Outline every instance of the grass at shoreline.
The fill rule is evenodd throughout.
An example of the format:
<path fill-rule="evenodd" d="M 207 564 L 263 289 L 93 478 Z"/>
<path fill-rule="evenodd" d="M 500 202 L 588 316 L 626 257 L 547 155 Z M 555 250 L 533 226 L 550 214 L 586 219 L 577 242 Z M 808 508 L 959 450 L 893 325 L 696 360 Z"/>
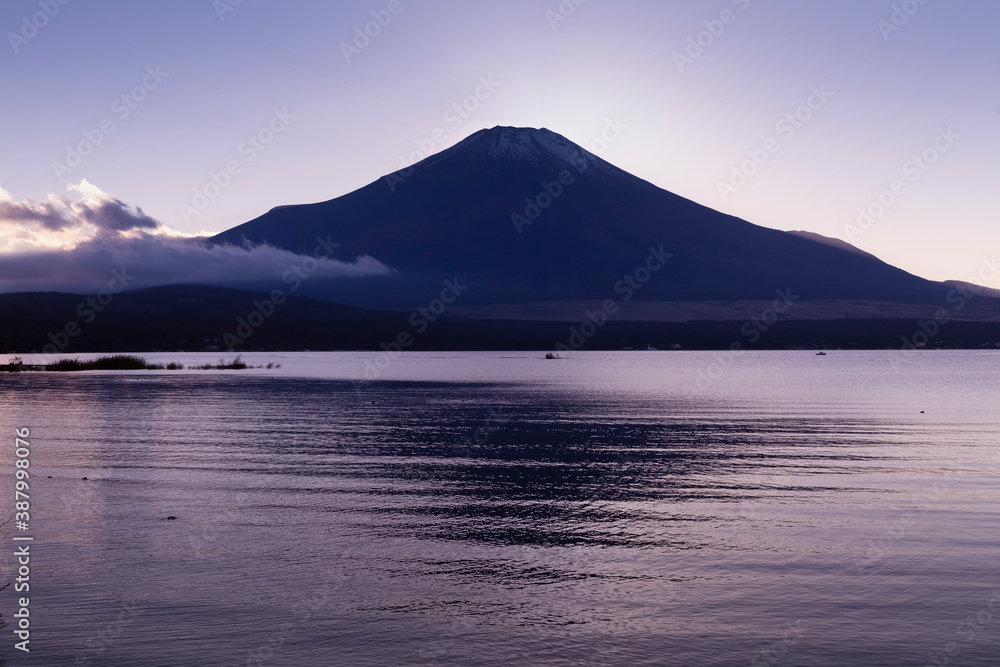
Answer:
<path fill-rule="evenodd" d="M 51 363 L 42 365 L 24 364 L 20 357 L 13 357 L 7 365 L 0 365 L 0 371 L 15 372 L 49 371 L 54 372 L 73 372 L 99 370 L 185 370 L 185 366 L 177 361 L 164 364 L 149 363 L 145 358 L 132 355 L 112 355 L 85 361 L 78 359 L 61 359 Z M 218 364 L 190 365 L 189 370 L 239 370 L 261 368 L 271 369 L 281 368 L 281 364 L 249 365 L 243 361 L 241 355 L 237 355 L 227 364 L 224 359 L 220 359 Z"/>

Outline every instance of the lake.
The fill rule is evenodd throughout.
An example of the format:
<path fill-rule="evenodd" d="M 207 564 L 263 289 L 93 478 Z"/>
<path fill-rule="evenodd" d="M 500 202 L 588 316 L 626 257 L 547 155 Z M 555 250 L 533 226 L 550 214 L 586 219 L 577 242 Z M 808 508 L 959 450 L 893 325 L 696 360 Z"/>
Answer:
<path fill-rule="evenodd" d="M 30 655 L 17 650 L 9 626 L 0 650 L 10 665 L 380 665 L 997 665 L 1000 653 L 1000 352 L 952 351 L 653 352 L 581 352 L 550 361 L 538 353 L 265 353 L 243 355 L 252 364 L 279 363 L 279 369 L 3 374 L 0 379 L 4 493 L 13 515 L 15 428 L 30 427 Z M 152 361 L 216 362 L 220 354 L 144 354 Z M 16 571 L 14 527 L 4 526 L 3 573 Z M 11 627 L 19 595 L 10 588 L 2 593 L 2 615 Z"/>

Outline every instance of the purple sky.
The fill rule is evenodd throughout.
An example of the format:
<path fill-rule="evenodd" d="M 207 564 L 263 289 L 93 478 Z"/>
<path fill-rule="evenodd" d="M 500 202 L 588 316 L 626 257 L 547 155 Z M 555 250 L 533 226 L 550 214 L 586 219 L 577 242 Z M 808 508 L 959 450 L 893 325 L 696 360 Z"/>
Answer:
<path fill-rule="evenodd" d="M 549 127 L 662 188 L 768 227 L 809 230 L 849 241 L 895 265 L 931 279 L 972 279 L 985 257 L 1000 254 L 995 192 L 1000 131 L 999 46 L 1000 4 L 989 0 L 840 0 L 834 3 L 768 0 L 660 1 L 558 0 L 349 2 L 233 0 L 176 0 L 165 2 L 97 0 L 8 0 L 0 6 L 0 75 L 5 93 L 0 104 L 0 265 L 53 230 L 38 220 L 79 215 L 84 236 L 122 223 L 97 215 L 118 201 L 128 219 L 150 217 L 182 232 L 223 231 L 279 205 L 326 200 L 349 192 L 399 168 L 403 159 L 444 149 L 480 129 L 500 125 Z M 375 37 L 345 49 L 374 17 L 383 18 Z M 236 173 L 216 195 L 209 173 L 224 171 L 231 162 Z M 196 189 L 215 196 L 197 213 Z M 76 162 L 66 148 L 82 144 L 88 154 Z M 877 214 L 859 226 L 859 207 Z"/>

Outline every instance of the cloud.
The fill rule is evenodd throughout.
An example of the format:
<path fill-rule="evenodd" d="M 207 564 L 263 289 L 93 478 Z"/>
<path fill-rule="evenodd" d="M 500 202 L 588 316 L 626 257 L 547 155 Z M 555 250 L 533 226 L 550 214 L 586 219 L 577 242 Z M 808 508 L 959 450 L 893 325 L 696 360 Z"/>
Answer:
<path fill-rule="evenodd" d="M 50 195 L 46 201 L 28 199 L 22 202 L 15 202 L 7 192 L 0 188 L 0 221 L 27 226 L 39 226 L 46 231 L 59 232 L 87 226 L 100 230 L 120 232 L 136 229 L 156 229 L 161 225 L 137 207 L 132 207 L 83 180 L 80 184 L 67 186 L 69 190 L 80 193 L 81 199 L 71 200 L 64 196 Z"/>
<path fill-rule="evenodd" d="M 138 207 L 133 208 L 118 199 L 102 193 L 84 180 L 79 186 L 70 186 L 70 188 L 86 193 L 87 198 L 79 202 L 72 202 L 71 206 L 80 218 L 101 230 L 121 232 L 139 229 L 156 229 L 160 227 L 160 223 L 147 215 Z"/>
<path fill-rule="evenodd" d="M 31 201 L 21 203 L 13 202 L 5 191 L 0 188 L 0 221 L 5 221 L 23 223 L 36 223 L 45 229 L 54 231 L 63 229 L 67 225 L 67 221 L 59 212 L 60 207 L 53 202 L 42 203 Z"/>
<path fill-rule="evenodd" d="M 68 188 L 80 195 L 77 200 L 50 195 L 46 201 L 28 200 L 16 202 L 0 187 L 0 292 L 45 291 L 92 293 L 106 287 L 112 270 L 125 270 L 136 278 L 128 285 L 132 289 L 168 284 L 188 283 L 279 288 L 290 271 L 306 267 L 309 276 L 317 281 L 389 274 L 393 270 L 370 256 L 359 257 L 349 262 L 333 259 L 318 261 L 267 245 L 241 247 L 212 244 L 202 237 L 192 237 L 171 230 L 143 212 L 102 191 L 86 181 Z"/>

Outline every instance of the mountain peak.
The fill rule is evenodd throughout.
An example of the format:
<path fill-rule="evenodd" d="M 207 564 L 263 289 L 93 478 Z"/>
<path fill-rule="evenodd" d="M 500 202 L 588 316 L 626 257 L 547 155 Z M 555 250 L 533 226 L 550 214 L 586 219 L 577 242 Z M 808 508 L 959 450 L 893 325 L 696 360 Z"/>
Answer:
<path fill-rule="evenodd" d="M 574 176 L 587 172 L 589 176 L 607 182 L 647 186 L 645 182 L 605 161 L 562 135 L 546 128 L 498 126 L 477 131 L 453 146 L 414 165 L 417 171 L 447 163 L 464 165 L 462 169 L 475 168 L 486 169 L 491 175 L 505 172 L 518 173 L 542 173 L 547 178 L 557 177 L 563 170 L 569 170 Z"/>
<path fill-rule="evenodd" d="M 546 155 L 556 159 L 570 161 L 574 154 L 583 154 L 583 149 L 561 135 L 545 128 L 528 128 L 505 126 L 498 126 L 482 130 L 471 135 L 465 140 L 456 145 L 456 148 L 464 145 L 479 152 L 486 158 L 494 160 L 532 158 L 536 159 Z"/>

